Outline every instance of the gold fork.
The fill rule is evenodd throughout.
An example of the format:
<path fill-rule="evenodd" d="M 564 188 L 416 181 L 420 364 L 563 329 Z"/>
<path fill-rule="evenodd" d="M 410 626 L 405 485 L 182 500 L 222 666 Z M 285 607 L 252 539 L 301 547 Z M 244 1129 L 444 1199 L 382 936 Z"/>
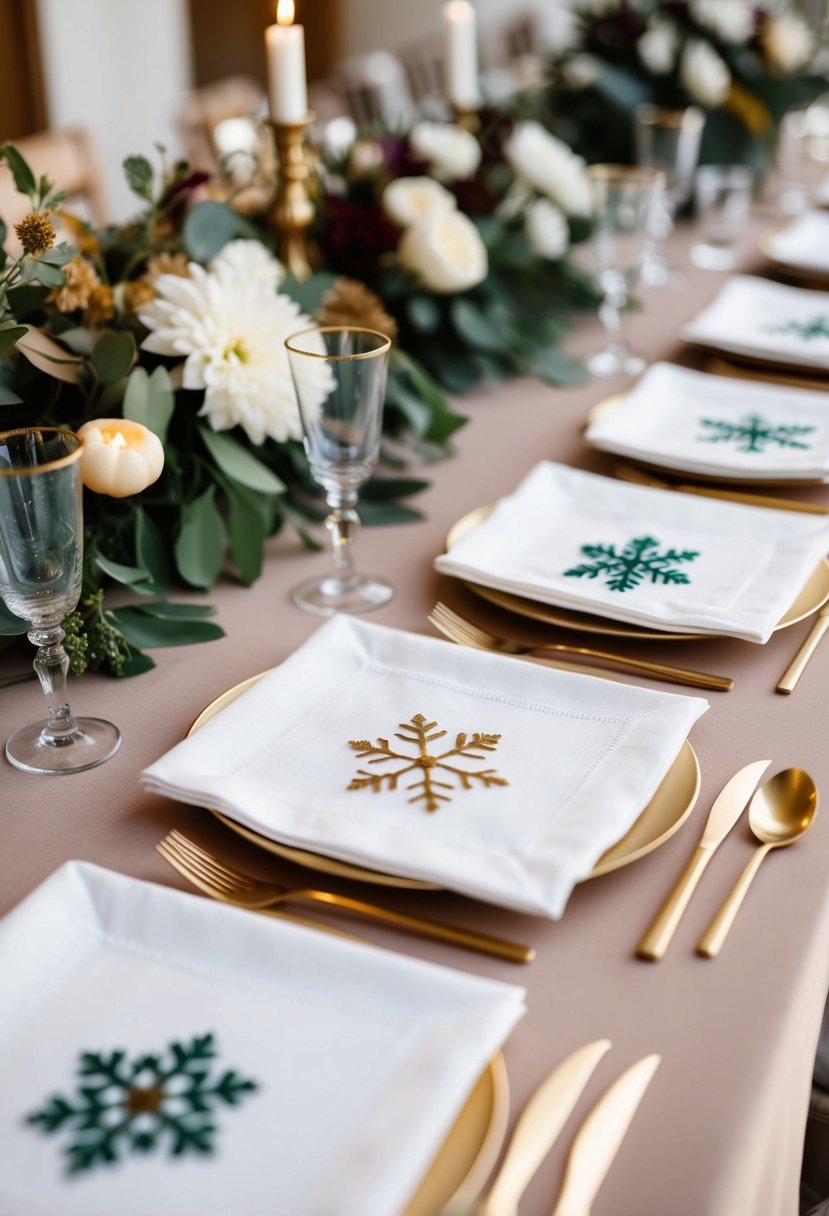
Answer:
<path fill-rule="evenodd" d="M 177 830 L 173 830 L 155 846 L 157 851 L 181 874 L 202 891 L 216 900 L 252 910 L 266 911 L 290 900 L 302 900 L 336 906 L 417 935 L 452 944 L 515 963 L 529 963 L 536 956 L 534 947 L 458 928 L 422 917 L 399 912 L 333 892 L 305 888 L 292 890 L 278 884 L 259 881 L 225 864 Z"/>
<path fill-rule="evenodd" d="M 595 658 L 630 670 L 642 672 L 668 681 L 718 691 L 729 691 L 733 686 L 733 680 L 729 678 L 621 655 L 579 645 L 547 642 L 529 645 L 523 645 L 487 632 L 474 625 L 439 601 L 431 611 L 428 618 L 437 629 L 456 643 L 474 648 L 510 655 L 530 655 L 538 652 L 551 651 Z"/>

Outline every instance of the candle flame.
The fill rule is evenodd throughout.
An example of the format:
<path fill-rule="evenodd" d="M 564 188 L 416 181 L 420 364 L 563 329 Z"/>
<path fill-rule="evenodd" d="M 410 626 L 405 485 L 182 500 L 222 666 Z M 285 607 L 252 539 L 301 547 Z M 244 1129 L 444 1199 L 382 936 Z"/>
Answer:
<path fill-rule="evenodd" d="M 294 22 L 295 8 L 294 0 L 278 0 L 276 12 L 276 20 L 279 25 L 290 25 Z"/>

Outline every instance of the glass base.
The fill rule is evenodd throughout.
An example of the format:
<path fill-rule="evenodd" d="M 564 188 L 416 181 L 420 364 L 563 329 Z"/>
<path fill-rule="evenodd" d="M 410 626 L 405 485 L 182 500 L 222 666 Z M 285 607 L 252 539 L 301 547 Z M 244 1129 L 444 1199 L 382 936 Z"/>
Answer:
<path fill-rule="evenodd" d="M 689 256 L 693 265 L 702 269 L 721 272 L 733 270 L 737 264 L 737 253 L 734 245 L 719 245 L 700 242 L 691 248 Z"/>
<path fill-rule="evenodd" d="M 117 727 L 101 718 L 76 718 L 76 729 L 58 740 L 48 734 L 45 721 L 23 726 L 8 738 L 5 748 L 6 757 L 13 766 L 30 773 L 48 775 L 60 775 L 85 771 L 103 763 L 115 755 L 121 745 L 122 737 Z"/>
<path fill-rule="evenodd" d="M 664 288 L 682 286 L 686 278 L 680 269 L 672 264 L 663 255 L 654 255 L 643 261 L 641 272 L 641 283 L 648 288 Z"/>
<path fill-rule="evenodd" d="M 379 577 L 355 575 L 348 579 L 341 579 L 331 576 L 315 578 L 302 584 L 292 592 L 293 602 L 305 611 L 327 616 L 341 612 L 348 613 L 361 613 L 381 607 L 390 601 L 394 593 L 392 586 Z"/>
<path fill-rule="evenodd" d="M 646 368 L 647 362 L 645 358 L 620 343 L 612 343 L 600 351 L 587 358 L 586 365 L 592 374 L 600 377 L 609 378 L 623 374 L 638 375 Z"/>

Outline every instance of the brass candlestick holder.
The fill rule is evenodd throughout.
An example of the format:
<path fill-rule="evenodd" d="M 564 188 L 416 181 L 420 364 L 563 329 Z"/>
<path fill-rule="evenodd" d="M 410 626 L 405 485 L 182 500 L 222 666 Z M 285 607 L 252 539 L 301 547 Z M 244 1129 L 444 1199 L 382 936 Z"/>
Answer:
<path fill-rule="evenodd" d="M 271 221 L 276 232 L 279 258 L 289 271 L 300 281 L 310 278 L 311 268 L 307 254 L 306 234 L 314 216 L 314 208 L 307 189 L 309 170 L 304 150 L 305 132 L 317 116 L 310 110 L 303 119 L 295 123 L 271 123 L 278 164 L 278 178 L 275 202 L 271 214 Z"/>
<path fill-rule="evenodd" d="M 454 113 L 456 124 L 463 129 L 468 131 L 473 134 L 477 133 L 480 127 L 480 107 L 476 106 L 462 106 L 456 103 L 452 103 L 452 109 Z"/>

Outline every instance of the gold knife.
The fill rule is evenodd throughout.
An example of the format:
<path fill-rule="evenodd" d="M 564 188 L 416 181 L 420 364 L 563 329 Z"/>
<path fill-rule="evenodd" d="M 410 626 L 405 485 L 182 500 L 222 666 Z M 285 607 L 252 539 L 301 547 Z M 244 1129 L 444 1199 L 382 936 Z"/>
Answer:
<path fill-rule="evenodd" d="M 616 474 L 620 479 L 633 483 L 708 498 L 718 499 L 756 507 L 823 516 L 829 514 L 829 507 L 823 505 L 733 489 L 721 489 L 713 485 L 670 482 L 632 466 L 621 464 L 616 466 Z"/>
<path fill-rule="evenodd" d="M 809 633 L 793 659 L 781 677 L 776 686 L 776 691 L 781 694 L 790 694 L 794 689 L 799 679 L 816 650 L 825 633 L 829 627 L 829 606 L 825 606 L 817 615 Z"/>
<path fill-rule="evenodd" d="M 639 958 L 655 962 L 663 957 L 700 877 L 713 854 L 737 822 L 752 792 L 771 761 L 761 760 L 746 766 L 732 777 L 718 796 L 709 814 L 703 834 L 696 849 L 653 922 L 637 946 L 636 953 Z"/>
<path fill-rule="evenodd" d="M 602 1039 L 586 1045 L 566 1057 L 541 1084 L 529 1100 L 516 1125 L 506 1155 L 495 1182 L 485 1199 L 474 1210 L 476 1216 L 517 1216 L 519 1201 L 531 1179 L 546 1156 L 573 1110 L 597 1064 L 611 1046 L 610 1040 Z"/>
<path fill-rule="evenodd" d="M 652 1078 L 661 1061 L 661 1055 L 653 1054 L 643 1058 L 629 1068 L 611 1085 L 586 1118 L 575 1138 L 568 1158 L 563 1185 L 552 1216 L 589 1216 L 593 1202 L 617 1153 Z"/>

